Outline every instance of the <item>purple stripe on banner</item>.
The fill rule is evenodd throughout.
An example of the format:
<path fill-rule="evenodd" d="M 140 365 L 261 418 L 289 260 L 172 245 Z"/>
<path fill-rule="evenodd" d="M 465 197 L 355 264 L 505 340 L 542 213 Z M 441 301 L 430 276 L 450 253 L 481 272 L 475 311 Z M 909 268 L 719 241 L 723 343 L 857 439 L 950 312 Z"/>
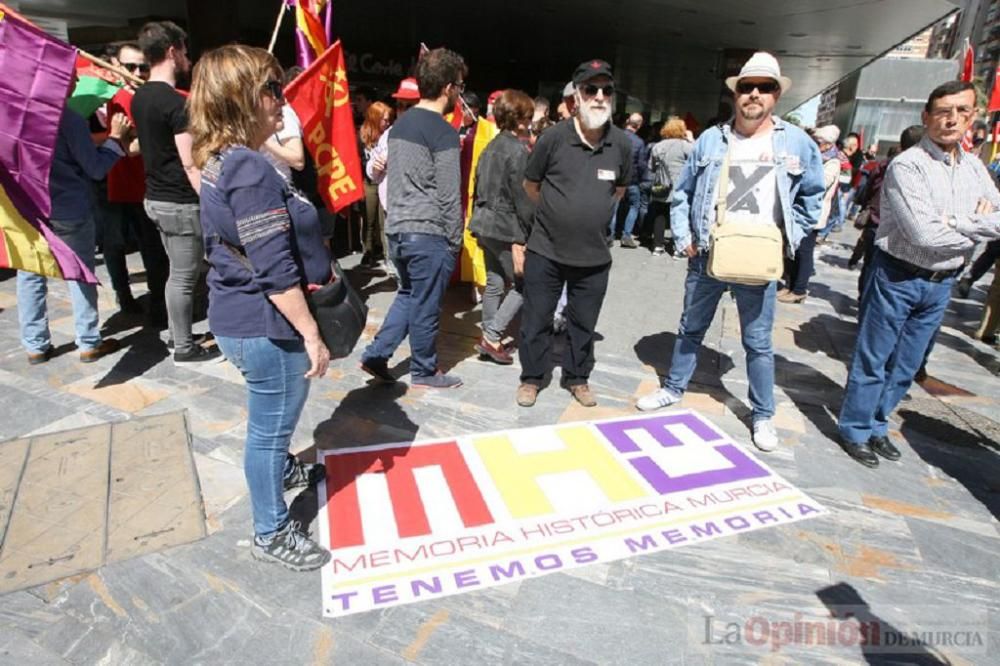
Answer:
<path fill-rule="evenodd" d="M 711 442 L 721 439 L 720 435 L 703 421 L 695 415 L 686 413 L 652 417 L 633 420 L 597 424 L 598 428 L 620 453 L 638 452 L 641 448 L 626 434 L 627 430 L 644 430 L 663 446 L 680 446 L 682 442 L 665 427 L 669 425 L 684 425 L 702 440 L 706 442 Z"/>
<path fill-rule="evenodd" d="M 730 463 L 729 467 L 673 477 L 648 456 L 630 457 L 629 462 L 658 493 L 667 494 L 720 484 L 770 476 L 770 472 L 758 464 L 733 444 L 722 443 L 723 437 L 700 417 L 692 412 L 638 419 L 594 424 L 621 454 L 638 453 L 643 449 L 626 432 L 640 429 L 646 432 L 663 447 L 683 446 L 683 442 L 668 430 L 666 426 L 685 426 L 707 446 L 712 448 Z"/>
<path fill-rule="evenodd" d="M 673 477 L 669 475 L 649 457 L 644 456 L 630 459 L 630 462 L 658 493 L 662 495 L 722 484 L 759 478 L 770 476 L 770 472 L 759 465 L 732 443 L 714 447 L 717 453 L 731 463 L 731 467 Z"/>

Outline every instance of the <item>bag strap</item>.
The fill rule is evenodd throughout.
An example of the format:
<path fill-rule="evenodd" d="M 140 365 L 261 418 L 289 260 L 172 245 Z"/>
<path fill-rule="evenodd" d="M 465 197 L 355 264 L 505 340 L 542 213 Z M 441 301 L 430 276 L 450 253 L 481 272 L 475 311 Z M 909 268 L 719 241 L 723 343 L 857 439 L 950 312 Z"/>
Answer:
<path fill-rule="evenodd" d="M 234 246 L 220 236 L 218 237 L 219 241 L 244 267 L 253 275 L 253 268 L 246 254 L 240 251 Z"/>
<path fill-rule="evenodd" d="M 715 226 L 721 226 L 725 221 L 727 206 L 727 198 L 729 183 L 729 174 L 731 147 L 732 138 L 727 144 L 727 150 L 721 167 L 720 176 L 717 184 L 716 201 L 716 215 Z"/>

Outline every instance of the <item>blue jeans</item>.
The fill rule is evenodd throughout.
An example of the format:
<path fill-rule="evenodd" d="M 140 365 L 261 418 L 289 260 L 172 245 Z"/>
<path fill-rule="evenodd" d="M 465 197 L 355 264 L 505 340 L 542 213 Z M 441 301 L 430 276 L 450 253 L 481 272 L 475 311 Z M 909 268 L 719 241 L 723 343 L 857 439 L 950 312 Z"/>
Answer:
<path fill-rule="evenodd" d="M 638 185 L 628 185 L 625 190 L 625 194 L 621 202 L 615 205 L 614 210 L 609 225 L 609 236 L 613 237 L 615 232 L 618 213 L 618 206 L 622 203 L 628 206 L 623 228 L 622 236 L 631 236 L 636 222 L 639 218 L 640 210 L 640 189 Z"/>
<path fill-rule="evenodd" d="M 774 397 L 774 360 L 772 344 L 772 334 L 776 296 L 775 282 L 760 286 L 751 286 L 722 282 L 707 274 L 707 254 L 700 254 L 689 260 L 685 287 L 684 306 L 669 373 L 662 385 L 674 393 L 683 394 L 696 368 L 698 350 L 713 319 L 720 299 L 728 286 L 735 296 L 740 320 L 743 346 L 746 354 L 749 385 L 749 398 L 752 408 L 753 422 L 772 418 L 775 412 Z"/>
<path fill-rule="evenodd" d="M 32 273 L 17 271 L 17 302 L 22 345 L 31 354 L 43 353 L 52 346 L 48 323 L 46 299 L 48 278 Z M 98 298 L 97 285 L 67 280 L 74 317 L 77 348 L 82 351 L 92 350 L 101 344 L 101 338 L 98 323 Z M 48 224 L 58 237 L 70 247 L 87 267 L 93 270 L 95 266 L 96 225 L 92 215 L 71 220 L 49 220 Z"/>
<path fill-rule="evenodd" d="M 283 528 L 288 521 L 288 509 L 283 497 L 283 481 L 293 461 L 287 453 L 309 391 L 309 380 L 303 376 L 310 369 L 310 362 L 302 340 L 275 340 L 264 337 L 238 338 L 218 336 L 216 340 L 225 357 L 241 372 L 246 382 L 248 420 L 244 459 L 244 470 L 250 492 L 255 535 L 264 538 Z"/>
<path fill-rule="evenodd" d="M 410 338 L 412 376 L 433 376 L 437 371 L 436 339 L 439 327 L 441 304 L 455 266 L 456 254 L 444 236 L 418 233 L 388 234 L 389 257 L 399 272 L 399 283 L 396 296 L 377 335 L 362 355 L 362 361 L 388 360 L 406 337 Z"/>
<path fill-rule="evenodd" d="M 954 277 L 936 283 L 910 275 L 890 264 L 881 250 L 875 250 L 872 267 L 862 297 L 859 328 L 838 425 L 841 436 L 850 444 L 866 443 L 872 436 L 887 436 L 888 418 L 910 386 L 941 323 L 950 298 Z"/>

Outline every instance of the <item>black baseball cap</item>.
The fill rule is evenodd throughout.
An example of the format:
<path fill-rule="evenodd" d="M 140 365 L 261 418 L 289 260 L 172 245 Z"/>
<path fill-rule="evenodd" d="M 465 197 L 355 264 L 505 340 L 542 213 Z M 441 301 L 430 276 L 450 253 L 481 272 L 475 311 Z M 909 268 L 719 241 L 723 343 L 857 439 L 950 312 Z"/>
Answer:
<path fill-rule="evenodd" d="M 582 63 L 575 69 L 573 76 L 573 83 L 579 84 L 596 77 L 601 76 L 607 76 L 614 82 L 614 78 L 610 64 L 605 61 L 598 59 L 594 59 Z"/>

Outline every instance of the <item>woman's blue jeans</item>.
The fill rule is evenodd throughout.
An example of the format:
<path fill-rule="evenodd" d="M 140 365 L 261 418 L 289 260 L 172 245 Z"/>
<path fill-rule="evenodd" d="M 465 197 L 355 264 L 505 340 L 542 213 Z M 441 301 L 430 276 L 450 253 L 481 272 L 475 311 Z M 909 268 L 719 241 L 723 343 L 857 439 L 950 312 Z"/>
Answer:
<path fill-rule="evenodd" d="M 238 338 L 219 336 L 215 339 L 227 360 L 240 370 L 246 382 L 248 420 L 244 459 L 244 469 L 250 493 L 256 537 L 266 538 L 282 528 L 288 522 L 288 509 L 283 497 L 283 482 L 289 462 L 288 449 L 309 391 L 309 380 L 303 376 L 310 369 L 310 362 L 302 340 L 274 340 L 266 337 Z"/>

